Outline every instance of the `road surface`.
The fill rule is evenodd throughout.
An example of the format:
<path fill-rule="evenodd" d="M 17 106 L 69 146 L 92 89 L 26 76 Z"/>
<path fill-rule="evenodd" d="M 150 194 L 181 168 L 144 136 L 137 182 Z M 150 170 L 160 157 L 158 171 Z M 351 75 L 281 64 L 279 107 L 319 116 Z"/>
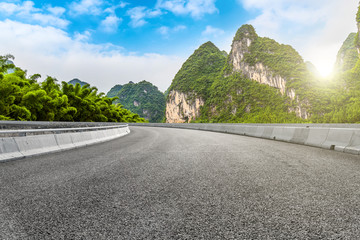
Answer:
<path fill-rule="evenodd" d="M 0 163 L 0 239 L 297 239 L 360 239 L 360 157 L 323 149 L 235 135 L 192 130 L 143 127 L 131 127 L 131 133 L 125 137 L 98 145 L 4 163 Z"/>

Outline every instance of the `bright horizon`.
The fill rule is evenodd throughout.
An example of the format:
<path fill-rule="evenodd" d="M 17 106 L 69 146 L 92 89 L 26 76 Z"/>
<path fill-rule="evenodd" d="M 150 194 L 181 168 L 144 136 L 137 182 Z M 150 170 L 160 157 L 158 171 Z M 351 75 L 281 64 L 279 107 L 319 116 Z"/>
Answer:
<path fill-rule="evenodd" d="M 165 91 L 185 60 L 204 42 L 211 41 L 221 49 L 229 52 L 236 30 L 244 24 L 252 24 L 260 36 L 272 38 L 281 43 L 291 45 L 300 53 L 304 60 L 312 62 L 323 77 L 332 72 L 338 50 L 349 34 L 357 31 L 355 22 L 358 0 L 320 0 L 316 1 L 308 0 L 299 1 L 289 0 L 279 0 L 275 2 L 270 0 L 135 0 L 131 1 L 99 0 L 85 0 L 63 1 L 48 0 L 38 1 L 5 0 L 0 3 L 0 55 L 11 54 L 15 56 L 15 64 L 24 69 L 30 74 L 39 73 L 44 77 L 48 75 L 56 78 L 60 81 L 68 81 L 75 78 L 88 82 L 106 93 L 113 85 L 146 80 L 159 87 L 160 91 Z"/>

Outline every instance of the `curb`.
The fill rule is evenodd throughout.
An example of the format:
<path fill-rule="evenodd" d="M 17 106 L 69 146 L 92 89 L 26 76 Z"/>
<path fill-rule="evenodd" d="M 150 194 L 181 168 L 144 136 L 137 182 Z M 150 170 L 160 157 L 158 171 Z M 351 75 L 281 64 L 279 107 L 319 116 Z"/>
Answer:
<path fill-rule="evenodd" d="M 0 138 L 0 162 L 4 162 L 18 159 L 26 157 L 41 155 L 49 153 L 58 152 L 81 147 L 109 141 L 126 135 L 130 133 L 130 128 L 126 124 L 126 126 L 109 127 L 109 129 L 102 127 L 93 127 L 91 131 L 72 132 L 64 133 L 64 129 L 53 130 L 60 133 L 56 133 L 33 135 L 28 136 L 6 137 Z M 21 133 L 26 135 L 26 131 L 22 130 Z M 17 131 L 12 131 L 14 134 L 21 130 Z M 48 132 L 50 130 L 43 130 L 44 132 Z M 67 131 L 74 131 L 73 128 Z M 32 129 L 27 132 L 34 132 Z M 85 130 L 89 130 L 90 128 L 84 128 Z M 11 131 L 6 131 L 7 134 Z"/>

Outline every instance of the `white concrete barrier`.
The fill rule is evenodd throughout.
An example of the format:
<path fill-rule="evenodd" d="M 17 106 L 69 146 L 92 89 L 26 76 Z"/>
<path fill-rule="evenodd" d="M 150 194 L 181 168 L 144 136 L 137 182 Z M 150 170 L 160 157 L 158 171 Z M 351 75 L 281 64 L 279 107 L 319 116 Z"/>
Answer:
<path fill-rule="evenodd" d="M 307 140 L 309 135 L 310 129 L 306 127 L 305 128 L 303 127 L 304 128 L 297 127 L 299 128 L 295 128 L 292 139 L 289 141 L 292 143 L 301 144 L 305 144 L 306 140 Z"/>
<path fill-rule="evenodd" d="M 25 156 L 19 151 L 19 148 L 13 137 L 8 137 L 10 138 L 6 138 L 0 139 L 0 161 L 3 161 L 9 159 L 20 158 Z"/>
<path fill-rule="evenodd" d="M 271 137 L 270 135 L 270 139 L 282 141 L 284 141 L 284 138 L 282 137 L 283 131 L 283 127 L 277 127 L 277 126 L 273 128 L 273 131 Z"/>
<path fill-rule="evenodd" d="M 346 148 L 345 146 L 344 152 L 345 152 L 358 155 L 360 154 L 360 130 L 357 129 L 353 131 L 353 134 L 351 139 L 350 142 Z"/>
<path fill-rule="evenodd" d="M 265 129 L 265 127 L 263 126 L 258 126 L 256 129 L 255 133 L 254 131 L 254 137 L 256 137 L 261 138 L 263 136 Z"/>
<path fill-rule="evenodd" d="M 271 138 L 273 135 L 274 127 L 269 126 L 265 126 L 267 127 L 264 127 L 264 131 L 262 136 L 260 137 L 262 138 L 269 139 L 273 139 Z"/>
<path fill-rule="evenodd" d="M 296 129 L 295 127 L 275 127 L 272 135 L 274 140 L 284 141 L 287 142 L 291 142 L 291 141 L 294 137 Z"/>
<path fill-rule="evenodd" d="M 334 125 L 328 124 L 206 124 L 208 123 L 200 124 L 160 124 L 146 123 L 136 124 L 133 123 L 129 125 L 138 126 L 167 127 L 189 129 L 198 129 L 217 132 L 230 133 L 248 136 L 281 141 L 329 149 L 354 154 L 360 155 L 360 125 L 354 125 L 338 124 Z"/>
<path fill-rule="evenodd" d="M 54 152 L 90 145 L 118 138 L 131 132 L 128 126 L 111 126 L 109 127 L 94 127 L 86 128 L 86 131 L 77 132 L 59 133 L 42 134 L 26 136 L 8 137 L 4 137 L 0 138 L 0 161 L 7 161 L 20 158 Z M 47 129 L 42 132 L 51 132 L 55 131 L 62 132 L 66 130 L 61 129 Z M 38 133 L 42 130 L 21 130 L 21 134 L 28 132 L 34 133 L 34 132 Z M 18 131 L 2 131 L 8 133 L 15 133 Z M 73 129 L 68 129 L 67 131 L 73 131 Z"/>
<path fill-rule="evenodd" d="M 20 152 L 21 153 L 25 156 L 29 156 L 42 154 L 46 152 L 53 152 L 58 151 L 61 149 L 60 148 L 56 141 L 54 134 L 47 134 L 45 135 L 37 135 L 22 137 L 16 137 L 14 138 Z"/>
<path fill-rule="evenodd" d="M 317 147 L 322 147 L 323 144 L 326 140 L 330 129 L 328 128 L 310 128 L 307 140 L 305 141 L 305 145 Z"/>
<path fill-rule="evenodd" d="M 246 126 L 244 130 L 244 135 L 251 136 L 255 136 L 255 135 L 257 131 L 257 126 Z"/>
<path fill-rule="evenodd" d="M 232 130 L 229 132 L 237 134 L 244 135 L 245 131 L 245 126 L 239 125 L 232 125 L 234 126 L 230 126 L 228 127 Z"/>
<path fill-rule="evenodd" d="M 76 146 L 74 144 L 70 135 L 70 133 L 64 133 L 60 134 L 55 134 L 55 138 L 59 147 L 63 150 L 75 148 Z"/>
<path fill-rule="evenodd" d="M 333 128 L 335 129 L 330 128 L 328 134 L 328 135 L 325 141 L 322 145 L 322 148 L 335 150 L 338 151 L 344 151 L 347 146 L 349 145 L 351 140 L 354 133 L 354 129 L 345 129 Z"/>

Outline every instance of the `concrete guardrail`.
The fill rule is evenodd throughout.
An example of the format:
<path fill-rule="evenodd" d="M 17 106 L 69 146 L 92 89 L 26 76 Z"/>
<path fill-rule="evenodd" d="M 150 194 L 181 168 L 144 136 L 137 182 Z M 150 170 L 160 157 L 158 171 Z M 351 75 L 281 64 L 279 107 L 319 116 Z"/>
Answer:
<path fill-rule="evenodd" d="M 121 124 L 123 125 L 107 126 L 60 128 L 33 129 L 11 130 L 0 130 L 0 162 L 6 161 L 37 155 L 48 153 L 61 151 L 99 143 L 115 139 L 130 133 L 130 130 L 127 125 Z M 11 123 L 15 126 L 17 123 Z"/>
<path fill-rule="evenodd" d="M 76 123 L 54 122 L 24 122 L 0 121 L 0 133 L 0 162 L 24 157 L 65 150 L 107 141 L 126 135 L 130 132 L 129 127 L 123 123 Z M 292 143 L 327 149 L 359 155 L 360 153 L 360 124 L 222 124 L 200 123 L 180 124 L 152 123 L 129 123 L 129 126 L 136 126 L 162 127 L 200 130 L 236 134 L 246 136 L 255 137 Z"/>
<path fill-rule="evenodd" d="M 194 123 L 184 124 L 148 123 L 130 123 L 130 126 L 166 127 L 175 128 L 190 129 L 203 130 L 217 132 L 236 134 L 247 136 L 274 140 L 322 148 L 358 155 L 360 154 L 360 124 L 229 124 Z"/>

